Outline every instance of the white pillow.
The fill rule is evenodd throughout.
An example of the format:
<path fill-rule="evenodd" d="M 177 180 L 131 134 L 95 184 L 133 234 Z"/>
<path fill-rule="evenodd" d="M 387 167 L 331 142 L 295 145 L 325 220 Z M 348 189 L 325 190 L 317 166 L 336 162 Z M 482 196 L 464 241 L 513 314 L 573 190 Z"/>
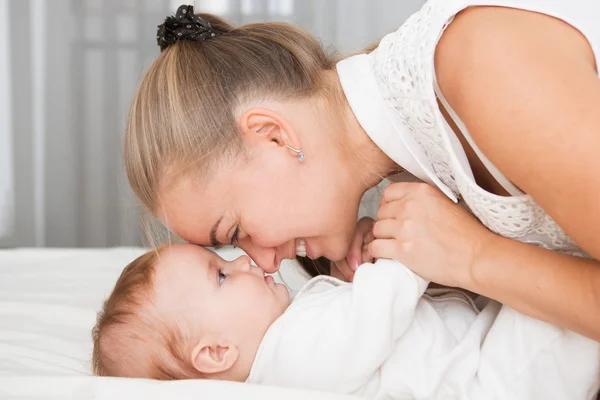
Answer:
<path fill-rule="evenodd" d="M 242 399 L 343 398 L 331 395 L 278 388 L 257 387 L 226 382 L 202 381 L 160 382 L 143 380 L 92 377 L 90 365 L 92 349 L 91 330 L 103 301 L 109 294 L 124 266 L 146 250 L 137 248 L 115 248 L 111 249 L 79 249 L 69 250 L 47 249 L 21 249 L 0 251 L 0 399 L 60 399 L 64 398 L 87 399 L 185 399 L 189 398 L 228 399 Z M 296 290 L 308 279 L 293 261 L 284 262 L 281 269 L 283 278 Z M 225 248 L 218 251 L 225 259 L 232 259 L 242 253 L 238 249 Z"/>

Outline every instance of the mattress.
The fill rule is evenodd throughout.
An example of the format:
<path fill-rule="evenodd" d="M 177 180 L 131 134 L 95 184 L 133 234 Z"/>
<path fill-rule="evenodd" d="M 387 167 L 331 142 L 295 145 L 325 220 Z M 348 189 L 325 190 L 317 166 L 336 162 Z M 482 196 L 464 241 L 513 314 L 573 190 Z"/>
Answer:
<path fill-rule="evenodd" d="M 103 378 L 92 376 L 90 366 L 92 349 L 91 332 L 98 311 L 125 265 L 145 251 L 138 248 L 113 248 L 109 249 L 22 249 L 0 251 L 0 399 L 150 399 L 254 399 L 357 399 L 353 397 L 318 392 L 261 386 L 229 382 L 195 380 L 167 382 L 138 379 Z M 298 290 L 308 277 L 299 271 L 294 261 L 282 264 L 281 276 L 275 276 L 276 280 L 283 281 L 292 289 Z M 236 249 L 229 248 L 218 250 L 225 259 L 233 259 L 242 252 Z"/>

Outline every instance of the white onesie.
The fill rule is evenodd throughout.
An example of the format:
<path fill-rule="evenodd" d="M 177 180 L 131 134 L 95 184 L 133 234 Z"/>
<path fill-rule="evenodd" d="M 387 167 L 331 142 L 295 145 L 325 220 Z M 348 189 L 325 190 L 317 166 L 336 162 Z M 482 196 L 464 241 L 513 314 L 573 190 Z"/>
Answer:
<path fill-rule="evenodd" d="M 570 400 L 594 398 L 600 385 L 600 344 L 577 334 L 525 316 L 492 300 L 479 313 L 468 298 L 455 291 L 435 297 L 424 294 L 428 283 L 396 261 L 380 260 L 373 264 L 364 264 L 357 270 L 353 284 L 322 276 L 312 279 L 297 295 L 288 309 L 268 330 L 259 348 L 247 382 L 252 383 L 352 394 L 372 399 L 545 399 Z"/>

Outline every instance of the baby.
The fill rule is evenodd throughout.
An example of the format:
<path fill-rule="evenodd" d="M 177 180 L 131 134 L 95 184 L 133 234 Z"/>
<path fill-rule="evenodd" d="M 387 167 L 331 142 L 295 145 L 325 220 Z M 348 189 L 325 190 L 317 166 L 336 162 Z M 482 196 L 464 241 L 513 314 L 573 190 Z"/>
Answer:
<path fill-rule="evenodd" d="M 491 301 L 480 312 L 469 297 L 458 291 L 445 290 L 424 294 L 428 283 L 396 261 L 384 260 L 359 266 L 352 285 L 327 276 L 315 277 L 305 285 L 291 304 L 287 288 L 279 284 L 243 256 L 229 263 L 209 250 L 193 245 L 182 244 L 163 248 L 140 257 L 126 267 L 98 318 L 94 333 L 94 371 L 97 375 L 162 379 L 217 379 L 345 393 L 375 399 L 592 399 L 600 384 L 600 344 L 573 333 L 527 317 Z"/>

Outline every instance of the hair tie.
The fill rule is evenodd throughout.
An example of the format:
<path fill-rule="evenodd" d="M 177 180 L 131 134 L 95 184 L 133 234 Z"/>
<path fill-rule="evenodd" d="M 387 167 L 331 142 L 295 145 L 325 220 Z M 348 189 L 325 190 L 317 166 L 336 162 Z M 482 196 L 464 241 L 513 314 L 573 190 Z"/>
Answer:
<path fill-rule="evenodd" d="M 157 42 L 162 52 L 171 45 L 180 40 L 187 40 L 201 42 L 219 36 L 221 32 L 212 27 L 210 23 L 202 18 L 194 14 L 194 8 L 190 5 L 181 5 L 178 9 L 175 15 L 166 17 L 164 23 L 158 26 L 157 37 Z"/>

